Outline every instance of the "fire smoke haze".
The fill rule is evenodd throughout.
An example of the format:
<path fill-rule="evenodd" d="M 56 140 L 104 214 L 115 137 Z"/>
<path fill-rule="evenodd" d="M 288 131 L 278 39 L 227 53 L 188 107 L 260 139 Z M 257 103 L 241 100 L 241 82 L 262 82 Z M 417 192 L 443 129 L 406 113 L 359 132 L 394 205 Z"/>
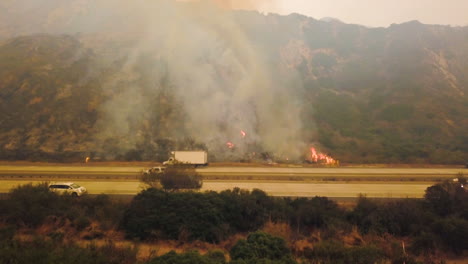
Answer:
<path fill-rule="evenodd" d="M 205 143 L 211 151 L 221 154 L 226 151 L 226 142 L 235 141 L 238 152 L 243 154 L 248 144 L 258 143 L 267 151 L 280 155 L 286 155 L 296 159 L 301 153 L 302 139 L 300 135 L 301 127 L 299 108 L 294 104 L 296 100 L 293 95 L 288 94 L 286 87 L 274 81 L 268 66 L 261 58 L 261 51 L 253 47 L 230 14 L 207 1 L 191 6 L 179 6 L 169 2 L 161 10 L 170 16 L 163 14 L 149 17 L 148 31 L 136 52 L 147 50 L 150 54 L 156 51 L 154 55 L 164 57 L 178 98 L 182 99 L 184 107 L 189 115 L 188 120 L 189 127 L 188 133 L 198 141 Z M 246 131 L 249 136 L 241 140 L 239 134 L 241 130 Z"/>
<path fill-rule="evenodd" d="M 234 0 L 211 0 L 219 3 L 223 6 L 235 9 L 249 9 L 257 10 L 264 13 L 272 12 L 286 15 L 292 13 L 298 13 L 319 19 L 325 17 L 333 17 L 348 23 L 353 23 L 373 27 L 387 27 L 394 23 L 403 23 L 408 21 L 417 20 L 425 24 L 435 24 L 459 26 L 463 26 L 468 25 L 468 17 L 465 10 L 468 10 L 468 1 L 464 0 L 394 0 L 390 1 L 386 0 L 329 0 L 325 1 L 321 0 L 263 0 L 238 1 Z"/>
<path fill-rule="evenodd" d="M 211 1 L 215 3 L 217 5 L 224 8 L 233 9 L 257 10 L 269 9 L 273 9 L 278 7 L 277 2 L 277 0 L 205 0 L 206 1 Z M 204 1 L 202 0 L 179 0 L 177 1 L 184 2 L 197 2 Z"/>
<path fill-rule="evenodd" d="M 298 159 L 307 147 L 302 131 L 299 95 L 289 92 L 292 86 L 302 84 L 294 79 L 294 73 L 288 73 L 283 76 L 274 76 L 272 66 L 263 59 L 262 48 L 253 46 L 227 8 L 252 8 L 272 1 L 200 1 L 185 3 L 170 0 L 152 1 L 101 0 L 97 1 L 85 0 L 45 0 L 38 4 L 32 4 L 28 1 L 22 6 L 15 3 L 16 9 L 12 9 L 13 1 L 2 3 L 12 12 L 16 12 L 16 19 L 31 23 L 18 30 L 29 33 L 111 34 L 118 35 L 132 34 L 131 47 L 126 49 L 126 54 L 119 54 L 125 61 L 124 65 L 114 77 L 103 84 L 103 89 L 115 95 L 101 108 L 101 118 L 96 125 L 99 131 L 95 138 L 101 142 L 110 137 L 120 138 L 122 151 L 131 149 L 141 140 L 140 135 L 146 131 L 134 131 L 138 127 L 142 127 L 153 103 L 145 95 L 161 89 L 170 89 L 186 112 L 185 131 L 167 131 L 166 138 L 178 140 L 185 137 L 190 137 L 205 144 L 211 152 L 222 158 L 229 151 L 225 143 L 233 141 L 240 156 L 254 145 L 277 156 L 292 159 Z M 150 73 L 151 81 L 139 82 L 142 78 L 141 68 Z M 21 24 L 17 21 L 7 21 L 13 26 Z M 106 47 L 100 47 L 104 52 L 112 54 Z M 246 137 L 239 136 L 241 130 L 246 132 Z M 46 26 L 34 28 L 34 24 Z M 66 10 L 72 10 L 72 15 Z"/>

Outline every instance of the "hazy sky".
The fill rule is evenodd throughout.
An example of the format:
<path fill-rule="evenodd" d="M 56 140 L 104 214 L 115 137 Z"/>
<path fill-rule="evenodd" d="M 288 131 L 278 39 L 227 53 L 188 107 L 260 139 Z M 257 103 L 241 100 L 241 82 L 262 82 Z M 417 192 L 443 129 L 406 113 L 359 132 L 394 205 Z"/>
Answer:
<path fill-rule="evenodd" d="M 252 0 L 249 2 L 256 2 L 260 9 L 264 12 L 272 11 L 276 13 L 287 14 L 295 12 L 319 19 L 323 17 L 332 17 L 337 18 L 347 23 L 354 23 L 373 27 L 380 26 L 388 26 L 393 23 L 401 23 L 413 20 L 418 20 L 423 23 L 427 24 L 458 25 L 464 26 L 468 24 L 468 0 L 270 0 Z"/>

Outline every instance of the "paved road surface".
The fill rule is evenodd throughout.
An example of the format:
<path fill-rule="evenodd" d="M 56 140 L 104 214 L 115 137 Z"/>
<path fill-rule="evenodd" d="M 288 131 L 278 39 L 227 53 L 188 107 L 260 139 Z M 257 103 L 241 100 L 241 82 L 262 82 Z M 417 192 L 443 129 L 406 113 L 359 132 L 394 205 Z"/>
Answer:
<path fill-rule="evenodd" d="M 271 195 L 282 196 L 300 196 L 309 197 L 318 195 L 332 197 L 355 197 L 362 193 L 372 197 L 390 197 L 394 198 L 411 197 L 422 197 L 426 188 L 430 186 L 437 180 L 455 178 L 460 172 L 468 176 L 468 169 L 460 168 L 346 168 L 258 167 L 209 167 L 196 170 L 205 177 L 203 190 L 210 190 L 219 191 L 236 187 L 250 190 L 254 188 L 262 189 Z M 138 180 L 143 167 L 101 167 L 81 165 L 81 166 L 0 166 L 0 192 L 6 192 L 20 183 L 48 181 L 71 181 L 79 183 L 87 187 L 91 194 L 135 194 L 143 189 Z"/>
<path fill-rule="evenodd" d="M 203 185 L 202 191 L 210 190 L 215 191 L 220 191 L 237 187 L 250 190 L 254 188 L 263 190 L 270 195 L 277 196 L 306 197 L 322 196 L 339 198 L 340 197 L 356 197 L 360 194 L 364 194 L 368 197 L 383 198 L 419 198 L 423 197 L 425 189 L 433 184 L 429 183 L 333 183 L 306 183 L 284 182 L 266 182 L 244 181 L 237 182 L 229 181 L 205 181 Z M 86 181 L 74 181 L 77 183 L 86 187 L 90 194 L 117 194 L 134 195 L 141 191 L 144 187 L 137 181 L 104 181 L 88 180 Z M 0 192 L 4 193 L 17 186 L 22 184 L 33 183 L 40 183 L 41 181 L 20 180 L 12 181 L 0 181 Z"/>
<path fill-rule="evenodd" d="M 460 172 L 468 176 L 468 169 L 464 168 L 312 168 L 292 167 L 288 168 L 280 167 L 207 167 L 196 170 L 207 179 L 216 180 L 225 180 L 229 179 L 234 180 L 313 180 L 321 179 L 332 180 L 371 180 L 398 181 L 402 179 L 432 182 L 436 180 L 455 178 Z M 82 165 L 84 166 L 0 166 L 0 179 L 23 178 L 58 178 L 81 179 L 123 179 L 134 180 L 138 178 L 144 168 L 140 167 L 99 167 Z"/>

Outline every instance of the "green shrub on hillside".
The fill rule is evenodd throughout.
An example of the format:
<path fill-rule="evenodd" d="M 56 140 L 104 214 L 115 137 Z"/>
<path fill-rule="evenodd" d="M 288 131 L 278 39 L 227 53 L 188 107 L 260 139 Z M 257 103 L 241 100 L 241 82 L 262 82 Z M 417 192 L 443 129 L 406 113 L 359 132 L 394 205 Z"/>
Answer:
<path fill-rule="evenodd" d="M 303 198 L 295 199 L 290 204 L 291 208 L 290 223 L 299 230 L 309 231 L 314 228 L 322 228 L 324 229 L 340 222 L 344 222 L 345 212 L 334 202 L 325 197 L 315 197 L 311 199 Z"/>
<path fill-rule="evenodd" d="M 118 248 L 110 242 L 100 247 L 93 245 L 85 247 L 79 246 L 70 242 L 66 243 L 37 238 L 32 241 L 21 241 L 12 238 L 7 240 L 0 240 L 0 263 L 30 263 L 45 264 L 56 263 L 79 264 L 85 263 L 96 264 L 130 264 L 137 263 L 136 256 L 137 252 L 135 248 Z"/>
<path fill-rule="evenodd" d="M 309 261 L 310 264 L 371 264 L 386 263 L 387 259 L 382 249 L 380 249 L 373 245 L 350 247 L 346 247 L 342 243 L 334 241 L 324 241 L 314 245 L 314 249 L 307 248 L 304 253 L 305 258 Z"/>
<path fill-rule="evenodd" d="M 226 262 L 224 255 L 219 254 L 211 252 L 205 255 L 200 255 L 200 253 L 196 251 L 191 251 L 184 253 L 178 254 L 174 251 L 165 254 L 159 257 L 157 257 L 145 263 L 148 264 L 225 264 Z"/>
<path fill-rule="evenodd" d="M 230 249 L 230 255 L 233 262 L 231 263 L 244 263 L 248 264 L 265 263 L 290 264 L 296 263 L 289 248 L 288 248 L 284 239 L 262 232 L 256 232 L 248 235 L 247 240 L 241 239 Z"/>
<path fill-rule="evenodd" d="M 257 190 L 252 192 L 237 190 L 232 191 L 199 193 L 190 192 L 170 193 L 155 189 L 148 189 L 136 196 L 125 213 L 121 226 L 126 232 L 129 237 L 135 237 L 143 239 L 158 238 L 197 240 L 212 242 L 217 242 L 236 232 L 254 231 L 266 222 L 269 216 L 269 211 L 274 209 L 273 199 L 267 196 L 264 192 Z"/>
<path fill-rule="evenodd" d="M 71 197 L 65 196 L 60 196 L 56 193 L 50 192 L 46 183 L 36 185 L 28 184 L 19 186 L 11 191 L 8 199 L 1 201 L 2 205 L 0 208 L 0 218 L 7 222 L 18 226 L 37 227 L 44 221 L 46 217 L 53 215 L 58 216 L 63 216 L 69 209 L 68 204 L 72 203 Z"/>

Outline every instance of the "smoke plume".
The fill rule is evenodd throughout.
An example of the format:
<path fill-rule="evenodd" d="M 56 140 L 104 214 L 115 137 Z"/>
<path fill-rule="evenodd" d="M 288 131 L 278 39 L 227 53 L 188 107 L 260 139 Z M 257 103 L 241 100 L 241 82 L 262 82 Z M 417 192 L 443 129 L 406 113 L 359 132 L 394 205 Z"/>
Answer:
<path fill-rule="evenodd" d="M 114 75 L 103 82 L 103 89 L 108 98 L 101 108 L 101 118 L 96 126 L 99 132 L 95 138 L 104 143 L 107 137 L 116 139 L 121 150 L 130 149 L 140 142 L 144 134 L 155 133 L 160 137 L 176 140 L 189 137 L 206 145 L 209 151 L 221 158 L 237 158 L 250 151 L 261 150 L 282 158 L 297 159 L 304 148 L 300 110 L 300 96 L 293 93 L 295 85 L 301 85 L 293 77 L 277 76 L 277 66 L 266 63 L 263 48 L 254 45 L 229 9 L 253 8 L 263 4 L 271 4 L 273 1 L 224 1 L 220 0 L 183 2 L 166 0 L 155 1 L 135 0 L 71 0 L 71 5 L 65 5 L 60 1 L 48 0 L 41 3 L 40 14 L 33 18 L 38 26 L 23 27 L 22 32 L 36 32 L 80 34 L 84 42 L 93 44 L 93 35 L 107 36 L 107 46 L 94 45 L 95 50 L 103 55 L 100 69 L 122 62 Z M 177 104 L 181 109 L 174 109 L 166 112 L 154 113 L 155 105 L 163 103 L 166 97 L 157 102 L 149 99 L 168 90 L 173 95 Z M 162 118 L 176 118 L 184 120 L 184 127 L 163 127 L 149 120 L 151 115 L 158 115 Z M 235 149 L 229 149 L 226 145 L 227 141 L 235 144 Z M 25 10 L 14 10 L 18 14 L 24 14 Z M 71 6 L 73 12 L 69 13 L 66 6 Z M 185 114 L 174 114 L 181 110 Z"/>

